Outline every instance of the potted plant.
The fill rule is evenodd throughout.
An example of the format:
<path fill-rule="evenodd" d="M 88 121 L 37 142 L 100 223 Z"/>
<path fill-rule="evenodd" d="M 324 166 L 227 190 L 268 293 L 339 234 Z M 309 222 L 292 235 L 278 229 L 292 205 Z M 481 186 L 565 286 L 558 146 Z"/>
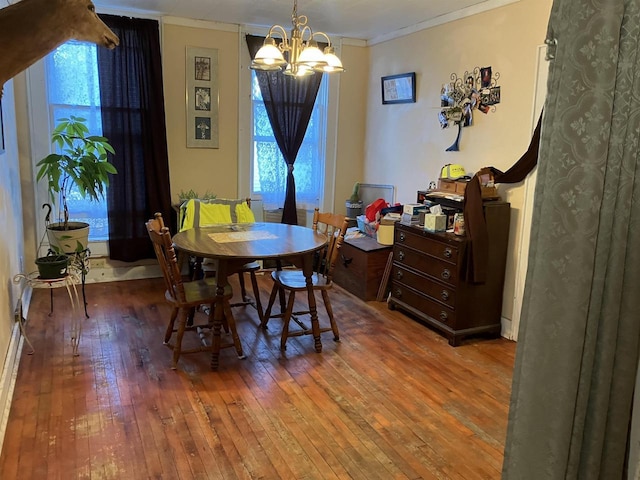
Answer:
<path fill-rule="evenodd" d="M 356 182 L 354 185 L 351 197 L 346 200 L 347 217 L 351 218 L 355 220 L 357 216 L 361 214 L 362 212 L 363 203 L 359 196 L 359 191 L 360 183 Z"/>
<path fill-rule="evenodd" d="M 114 150 L 105 137 L 89 135 L 86 119 L 72 115 L 67 118 L 60 118 L 51 136 L 51 142 L 59 153 L 51 153 L 37 163 L 37 181 L 46 177 L 52 204 L 59 200 L 60 213 L 58 222 L 47 224 L 47 232 L 51 249 L 57 253 L 75 253 L 87 249 L 89 225 L 83 222 L 70 222 L 67 200 L 74 185 L 82 197 L 95 201 L 104 197 L 105 189 L 109 184 L 109 174 L 117 174 L 116 168 L 108 161 L 107 153 L 115 154 Z"/>

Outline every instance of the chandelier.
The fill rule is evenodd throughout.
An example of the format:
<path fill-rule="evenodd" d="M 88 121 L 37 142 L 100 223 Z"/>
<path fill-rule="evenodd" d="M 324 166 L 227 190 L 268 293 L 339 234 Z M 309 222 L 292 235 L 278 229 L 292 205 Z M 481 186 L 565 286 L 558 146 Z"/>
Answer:
<path fill-rule="evenodd" d="M 307 25 L 308 21 L 306 15 L 297 15 L 297 0 L 294 0 L 294 4 L 291 18 L 293 27 L 289 39 L 286 30 L 280 25 L 271 26 L 262 46 L 256 54 L 251 64 L 250 68 L 254 70 L 271 71 L 281 71 L 286 75 L 299 77 L 313 74 L 315 72 L 339 73 L 344 71 L 341 61 L 336 55 L 330 39 L 324 32 L 315 32 Z M 322 52 L 313 38 L 316 36 L 323 36 L 327 41 L 327 45 Z M 277 44 L 273 34 L 281 36 L 281 42 Z"/>

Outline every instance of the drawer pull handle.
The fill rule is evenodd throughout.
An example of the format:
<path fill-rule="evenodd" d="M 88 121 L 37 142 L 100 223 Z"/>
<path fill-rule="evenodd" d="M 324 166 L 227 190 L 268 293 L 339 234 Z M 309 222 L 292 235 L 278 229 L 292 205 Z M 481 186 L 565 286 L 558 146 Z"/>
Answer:
<path fill-rule="evenodd" d="M 398 256 L 399 260 L 402 261 L 404 260 L 405 256 L 405 255 L 404 251 L 399 251 Z"/>
<path fill-rule="evenodd" d="M 403 272 L 399 270 L 396 273 L 396 277 L 399 281 L 400 280 L 403 278 Z"/>
<path fill-rule="evenodd" d="M 347 258 L 342 254 L 341 253 L 341 257 L 343 265 L 345 268 L 348 267 L 348 266 L 351 262 L 352 264 L 353 258 Z"/>
<path fill-rule="evenodd" d="M 446 322 L 448 318 L 448 316 L 447 312 L 443 311 L 441 311 L 440 314 L 440 320 L 444 322 Z"/>
<path fill-rule="evenodd" d="M 450 271 L 447 269 L 446 269 L 441 273 L 441 277 L 446 280 L 450 279 L 451 275 Z"/>
<path fill-rule="evenodd" d="M 395 292 L 394 297 L 400 299 L 402 296 L 402 290 L 398 289 L 396 289 Z"/>
<path fill-rule="evenodd" d="M 447 301 L 449 298 L 449 292 L 446 290 L 442 290 L 441 295 L 442 300 Z"/>
<path fill-rule="evenodd" d="M 444 251 L 444 257 L 449 258 L 451 258 L 453 253 L 451 249 L 452 248 L 446 247 Z"/>
<path fill-rule="evenodd" d="M 406 241 L 405 240 L 405 236 L 404 232 L 400 232 L 399 235 L 399 240 L 402 242 Z"/>

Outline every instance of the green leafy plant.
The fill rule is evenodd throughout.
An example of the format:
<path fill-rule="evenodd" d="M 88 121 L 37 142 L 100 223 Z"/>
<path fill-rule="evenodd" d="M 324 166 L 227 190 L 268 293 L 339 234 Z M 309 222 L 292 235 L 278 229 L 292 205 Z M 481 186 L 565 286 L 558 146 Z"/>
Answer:
<path fill-rule="evenodd" d="M 215 199 L 217 196 L 207 190 L 204 195 L 200 196 L 197 192 L 192 189 L 186 191 L 181 190 L 178 195 L 179 201 L 181 204 L 185 201 L 190 199 L 211 200 Z"/>
<path fill-rule="evenodd" d="M 359 191 L 360 183 L 356 182 L 354 185 L 351 197 L 350 196 L 349 201 L 352 203 L 358 203 L 360 199 L 359 196 Z"/>
<path fill-rule="evenodd" d="M 106 137 L 89 135 L 89 130 L 86 124 L 86 119 L 74 116 L 60 119 L 51 136 L 51 142 L 60 153 L 51 153 L 37 163 L 38 170 L 37 179 L 47 178 L 49 192 L 51 200 L 55 205 L 58 196 L 62 206 L 64 229 L 68 229 L 69 214 L 67 200 L 72 188 L 76 186 L 81 196 L 96 201 L 104 197 L 106 187 L 109 185 L 109 175 L 118 173 L 116 169 L 108 160 L 108 154 L 116 154 Z"/>

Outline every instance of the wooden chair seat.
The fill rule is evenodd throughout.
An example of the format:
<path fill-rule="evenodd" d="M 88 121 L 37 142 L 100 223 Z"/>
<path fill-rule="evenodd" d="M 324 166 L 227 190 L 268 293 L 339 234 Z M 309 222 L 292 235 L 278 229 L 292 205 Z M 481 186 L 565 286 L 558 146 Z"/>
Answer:
<path fill-rule="evenodd" d="M 173 350 L 172 364 L 171 368 L 176 370 L 178 360 L 182 354 L 206 351 L 212 351 L 212 343 L 209 337 L 212 329 L 222 327 L 214 325 L 214 308 L 217 296 L 217 281 L 215 277 L 192 281 L 184 282 L 180 270 L 169 230 L 164 224 L 161 213 L 156 213 L 154 218 L 145 223 L 150 238 L 165 280 L 165 299 L 173 307 L 165 335 L 163 343 Z M 226 283 L 223 296 L 224 322 L 232 334 L 233 342 L 225 346 L 235 346 L 239 358 L 244 358 L 241 345 L 229 303 L 233 293 L 230 285 Z M 182 343 L 185 332 L 196 332 L 201 344 L 197 347 L 183 349 Z M 206 322 L 197 322 L 194 317 L 197 307 L 205 304 L 210 305 L 210 310 Z M 194 318 L 193 322 L 188 322 L 188 318 Z M 174 332 L 177 338 L 172 342 Z"/>
<path fill-rule="evenodd" d="M 304 324 L 298 317 L 310 314 L 310 310 L 294 311 L 296 292 L 307 292 L 306 279 L 301 269 L 290 269 L 273 271 L 271 277 L 274 283 L 261 325 L 265 329 L 270 318 L 283 318 L 283 324 L 281 338 L 281 349 L 285 350 L 288 337 L 312 334 L 312 328 Z M 312 229 L 325 233 L 328 237 L 327 245 L 319 254 L 316 260 L 316 272 L 312 276 L 312 284 L 314 292 L 320 290 L 329 320 L 330 327 L 320 327 L 320 333 L 332 330 L 335 341 L 339 341 L 339 330 L 333 314 L 328 292 L 333 287 L 332 278 L 333 269 L 348 226 L 348 218 L 343 215 L 328 213 L 322 213 L 316 208 L 314 214 Z M 289 295 L 285 309 L 278 314 L 271 314 L 273 306 L 279 293 L 288 291 Z M 301 328 L 296 330 L 289 330 L 291 319 Z"/>

